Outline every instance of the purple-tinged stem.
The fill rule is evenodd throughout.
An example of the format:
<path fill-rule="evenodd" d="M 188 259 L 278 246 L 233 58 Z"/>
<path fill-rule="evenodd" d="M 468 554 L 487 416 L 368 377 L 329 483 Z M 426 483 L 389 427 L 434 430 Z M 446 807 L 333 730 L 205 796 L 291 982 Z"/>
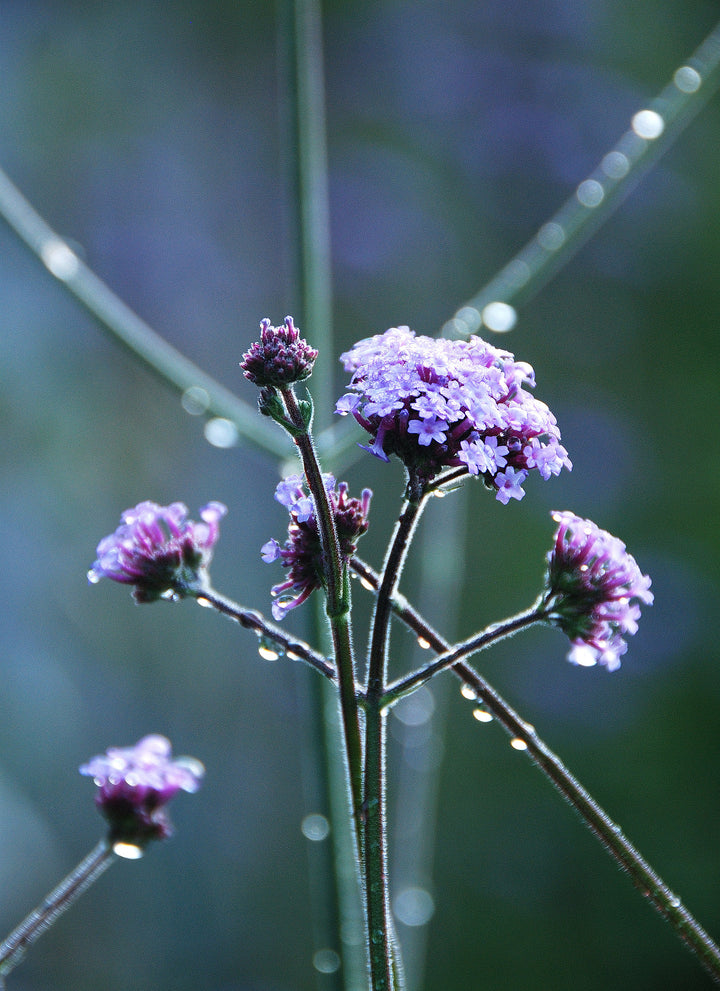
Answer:
<path fill-rule="evenodd" d="M 103 838 L 88 855 L 16 928 L 5 940 L 0 947 L 0 981 L 12 971 L 22 959 L 26 951 L 75 901 L 117 858 L 111 846 Z"/>
<path fill-rule="evenodd" d="M 711 976 L 716 984 L 720 984 L 720 948 L 625 836 L 617 825 L 536 733 L 485 679 L 462 659 L 450 668 L 512 737 L 523 742 L 532 760 L 575 810 L 586 825 L 611 856 L 628 875 L 637 889 L 670 925 L 676 934 Z M 449 651 L 449 645 L 402 596 L 394 595 L 393 610 L 402 621 L 438 653 Z M 350 567 L 365 583 L 377 590 L 381 583 L 380 576 L 368 565 L 354 556 Z"/>

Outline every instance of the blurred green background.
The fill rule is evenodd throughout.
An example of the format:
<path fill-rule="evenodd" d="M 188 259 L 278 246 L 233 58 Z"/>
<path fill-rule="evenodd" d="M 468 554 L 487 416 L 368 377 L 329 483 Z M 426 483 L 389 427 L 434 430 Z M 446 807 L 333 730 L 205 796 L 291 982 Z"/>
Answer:
<path fill-rule="evenodd" d="M 10 929 L 95 842 L 103 827 L 77 766 L 96 752 L 160 731 L 208 766 L 204 789 L 174 806 L 177 836 L 136 863 L 118 865 L 42 940 L 8 982 L 15 990 L 330 991 L 336 983 L 314 969 L 310 864 L 326 862 L 299 827 L 313 806 L 313 672 L 260 660 L 253 637 L 192 603 L 137 608 L 121 586 L 85 583 L 97 541 L 116 527 L 121 510 L 143 499 L 229 505 L 212 571 L 217 589 L 266 612 L 279 571 L 260 562 L 259 546 L 286 526 L 285 511 L 271 499 L 278 466 L 247 447 L 213 448 L 174 394 L 110 340 L 2 225 L 0 229 L 1 626 L 0 639 L 0 927 Z M 619 535 L 652 578 L 655 599 L 618 673 L 570 667 L 563 638 L 550 629 L 527 633 L 480 658 L 480 668 L 563 758 L 711 932 L 720 934 L 718 571 L 720 489 L 717 380 L 720 303 L 720 102 L 715 99 L 601 231 L 523 311 L 515 331 L 496 341 L 536 367 L 538 396 L 555 411 L 575 467 L 566 477 L 528 483 L 526 500 L 503 508 L 479 486 L 429 507 L 422 537 L 437 555 L 433 568 L 412 557 L 404 583 L 446 635 L 460 637 L 533 602 L 552 533 L 549 509 L 571 509 Z M 354 1 L 324 4 L 329 154 L 337 351 L 399 322 L 431 335 L 550 217 L 713 26 L 718 6 L 708 0 L 624 3 L 620 0 Z M 224 385 L 255 401 L 237 366 L 261 319 L 298 312 L 291 288 L 285 144 L 279 126 L 274 5 L 244 2 L 88 3 L 28 1 L 1 5 L 0 163 L 51 224 L 138 313 Z M 390 773 L 395 803 L 396 893 L 416 885 L 431 894 L 434 912 L 427 927 L 400 925 L 414 985 L 430 989 L 693 989 L 710 985 L 704 973 L 497 725 L 480 726 L 448 675 L 420 715 L 394 720 Z M 363 455 L 346 473 L 354 491 L 368 484 L 376 493 L 363 555 L 378 567 L 401 495 L 401 471 Z M 319 367 L 340 395 L 345 381 L 332 354 Z M 447 533 L 461 524 L 467 565 L 462 570 Z M 398 669 L 420 659 L 398 631 Z M 308 608 L 284 624 L 307 636 Z"/>

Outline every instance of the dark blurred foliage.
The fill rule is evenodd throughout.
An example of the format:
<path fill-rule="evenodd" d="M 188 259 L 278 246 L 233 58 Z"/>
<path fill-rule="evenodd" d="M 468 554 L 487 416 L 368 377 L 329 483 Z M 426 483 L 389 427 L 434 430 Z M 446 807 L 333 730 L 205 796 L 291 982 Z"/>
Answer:
<path fill-rule="evenodd" d="M 212 574 L 219 589 L 265 611 L 278 572 L 259 561 L 259 546 L 287 524 L 272 496 L 278 468 L 249 448 L 214 449 L 170 390 L 114 343 L 4 228 L 0 230 L 2 632 L 0 726 L 0 924 L 8 929 L 92 846 L 103 827 L 76 767 L 94 753 L 160 731 L 208 765 L 204 789 L 175 803 L 176 837 L 137 862 L 116 866 L 39 944 L 9 982 L 18 991 L 121 989 L 292 991 L 332 987 L 313 974 L 307 847 L 298 825 L 309 810 L 302 786 L 313 673 L 259 660 L 254 638 L 191 603 L 137 607 L 120 586 L 85 584 L 97 541 L 116 526 L 121 510 L 142 500 L 228 503 Z M 569 508 L 620 535 L 652 579 L 656 597 L 618 673 L 572 668 L 556 630 L 523 634 L 479 660 L 481 668 L 589 787 L 710 930 L 720 934 L 719 676 L 715 628 L 720 543 L 717 374 L 720 304 L 720 105 L 715 100 L 590 244 L 523 310 L 516 331 L 499 342 L 536 367 L 539 396 L 554 409 L 575 466 L 572 476 L 529 484 L 526 500 L 503 508 L 476 484 L 465 508 L 467 569 L 442 556 L 452 500 L 432 504 L 424 528 L 441 555 L 421 583 L 410 564 L 405 583 L 449 636 L 461 636 L 532 602 L 552 532 L 548 510 Z M 337 351 L 399 322 L 431 335 L 547 220 L 708 32 L 718 12 L 711 0 L 418 2 L 334 0 L 324 10 Z M 263 318 L 294 313 L 283 174 L 287 152 L 278 124 L 275 20 L 271 3 L 94 3 L 29 1 L 3 4 L 0 40 L 0 163 L 51 223 L 134 309 L 193 360 L 252 403 L 256 398 L 236 366 Z M 435 849 L 425 988 L 690 990 L 710 982 L 537 772 L 495 725 L 480 726 L 448 676 L 437 692 L 434 759 L 439 761 Z M 375 488 L 372 527 L 362 551 L 377 566 L 400 499 L 401 472 L 364 456 L 347 472 L 352 486 Z M 458 628 L 434 612 L 433 577 L 450 582 Z M 343 378 L 328 354 L 321 373 Z M 285 625 L 302 632 L 306 617 L 292 615 Z"/>

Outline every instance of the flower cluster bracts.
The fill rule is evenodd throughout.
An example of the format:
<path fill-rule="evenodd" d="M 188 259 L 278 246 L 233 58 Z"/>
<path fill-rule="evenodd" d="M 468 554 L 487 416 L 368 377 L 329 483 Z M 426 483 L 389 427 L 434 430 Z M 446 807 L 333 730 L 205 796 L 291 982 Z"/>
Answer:
<path fill-rule="evenodd" d="M 463 468 L 470 474 L 482 477 L 501 503 L 524 497 L 523 483 L 533 468 L 545 479 L 571 467 L 555 418 L 546 405 L 535 399 L 523 386 L 534 386 L 534 373 L 530 364 L 515 361 L 511 353 L 496 348 L 475 336 L 464 342 L 418 336 L 404 325 L 359 342 L 340 359 L 351 374 L 350 391 L 337 402 L 336 411 L 343 415 L 351 413 L 374 440 L 366 449 L 386 462 L 393 453 L 427 481 L 446 468 Z"/>

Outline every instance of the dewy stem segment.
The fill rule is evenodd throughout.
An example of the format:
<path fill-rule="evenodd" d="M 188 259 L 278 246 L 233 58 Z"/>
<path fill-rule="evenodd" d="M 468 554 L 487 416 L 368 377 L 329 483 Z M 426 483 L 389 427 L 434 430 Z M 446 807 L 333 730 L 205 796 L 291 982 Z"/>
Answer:
<path fill-rule="evenodd" d="M 348 769 L 355 819 L 359 820 L 363 800 L 362 777 L 362 752 L 350 616 L 350 592 L 347 568 L 342 562 L 334 519 L 311 435 L 292 388 L 279 390 L 289 419 L 299 431 L 295 439 L 302 462 L 308 486 L 313 497 L 318 528 L 324 557 L 327 588 L 326 610 L 331 629 L 339 691 Z"/>
<path fill-rule="evenodd" d="M 373 991 L 388 991 L 399 988 L 402 976 L 398 947 L 394 938 L 390 912 L 387 869 L 387 839 L 385 777 L 386 714 L 383 707 L 392 603 L 412 536 L 426 499 L 419 480 L 411 474 L 407 485 L 407 497 L 388 550 L 379 587 L 372 627 L 365 702 L 365 788 L 363 808 L 364 816 L 363 842 L 367 917 L 370 962 Z"/>
<path fill-rule="evenodd" d="M 523 719 L 476 670 L 461 659 L 450 668 L 512 737 L 523 741 L 532 760 L 575 810 L 583 821 L 617 863 L 628 873 L 634 885 L 664 919 L 669 922 L 676 934 L 697 958 L 716 983 L 720 984 L 720 948 L 625 836 L 617 825 L 536 733 L 534 727 Z M 450 646 L 401 595 L 393 594 L 392 609 L 404 623 L 440 654 L 448 654 Z M 354 556 L 351 563 L 352 570 L 367 584 L 375 589 L 381 588 L 381 577 L 368 565 Z"/>

